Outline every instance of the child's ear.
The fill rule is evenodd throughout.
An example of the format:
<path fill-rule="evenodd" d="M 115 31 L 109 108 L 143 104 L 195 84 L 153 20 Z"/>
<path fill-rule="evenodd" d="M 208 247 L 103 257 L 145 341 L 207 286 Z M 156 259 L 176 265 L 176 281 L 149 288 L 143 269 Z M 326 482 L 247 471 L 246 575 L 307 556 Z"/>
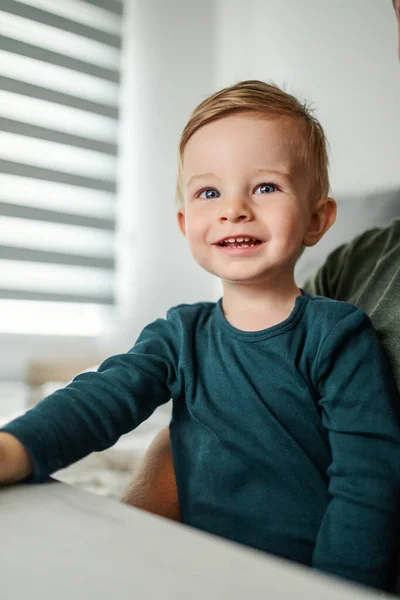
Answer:
<path fill-rule="evenodd" d="M 314 246 L 323 236 L 333 224 L 336 219 L 336 215 L 337 211 L 336 202 L 333 198 L 328 197 L 318 203 L 312 216 L 303 240 L 304 246 Z"/>
<path fill-rule="evenodd" d="M 178 211 L 177 215 L 178 225 L 180 230 L 182 234 L 186 237 L 186 229 L 185 216 L 183 211 Z"/>

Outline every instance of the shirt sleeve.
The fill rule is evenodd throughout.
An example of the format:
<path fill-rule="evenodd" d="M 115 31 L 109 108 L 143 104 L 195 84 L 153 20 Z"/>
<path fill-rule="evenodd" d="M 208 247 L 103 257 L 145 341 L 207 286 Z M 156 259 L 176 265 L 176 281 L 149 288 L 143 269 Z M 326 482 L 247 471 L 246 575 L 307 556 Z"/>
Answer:
<path fill-rule="evenodd" d="M 352 311 L 333 328 L 321 346 L 317 362 L 323 424 L 328 433 L 333 461 L 328 469 L 330 501 L 320 526 L 313 556 L 313 566 L 326 572 L 381 589 L 387 589 L 396 541 L 400 479 L 400 438 L 397 391 L 388 363 L 369 319 L 361 310 L 352 307 Z"/>
<path fill-rule="evenodd" d="M 66 387 L 52 394 L 22 416 L 0 429 L 15 436 L 27 450 L 32 461 L 33 473 L 28 479 L 32 482 L 44 481 L 52 473 L 73 463 L 94 451 L 101 451 L 113 445 L 121 435 L 133 429 L 150 416 L 157 407 L 171 398 L 177 385 L 175 370 L 177 350 L 171 325 L 165 319 L 159 319 L 144 329 L 136 344 L 129 352 L 109 358 L 102 363 L 97 372 L 90 372 L 79 375 Z"/>

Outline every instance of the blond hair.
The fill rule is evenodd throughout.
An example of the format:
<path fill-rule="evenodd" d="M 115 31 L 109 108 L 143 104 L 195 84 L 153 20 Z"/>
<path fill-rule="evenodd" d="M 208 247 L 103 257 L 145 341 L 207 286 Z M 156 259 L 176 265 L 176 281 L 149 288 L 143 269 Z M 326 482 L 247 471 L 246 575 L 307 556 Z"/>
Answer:
<path fill-rule="evenodd" d="M 176 192 L 176 204 L 178 208 L 183 208 L 184 202 L 182 186 L 183 156 L 185 148 L 189 140 L 195 132 L 205 125 L 222 118 L 241 113 L 253 113 L 260 117 L 288 117 L 298 121 L 301 134 L 298 146 L 299 158 L 311 172 L 313 181 L 312 192 L 316 199 L 326 198 L 329 193 L 329 176 L 328 171 L 329 163 L 326 138 L 323 128 L 308 106 L 300 102 L 296 97 L 281 90 L 276 85 L 256 80 L 247 80 L 223 89 L 207 98 L 197 106 L 191 115 L 181 135 L 178 156 L 178 176 Z"/>

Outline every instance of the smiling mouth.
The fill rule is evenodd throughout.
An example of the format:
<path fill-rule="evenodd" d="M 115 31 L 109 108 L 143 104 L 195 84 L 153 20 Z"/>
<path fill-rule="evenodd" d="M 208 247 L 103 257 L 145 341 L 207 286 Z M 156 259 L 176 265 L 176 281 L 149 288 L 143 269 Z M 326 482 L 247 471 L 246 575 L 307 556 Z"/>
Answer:
<path fill-rule="evenodd" d="M 237 238 L 229 238 L 221 241 L 217 244 L 219 247 L 234 248 L 244 248 L 261 245 L 262 241 L 256 238 L 244 237 L 239 237 Z"/>

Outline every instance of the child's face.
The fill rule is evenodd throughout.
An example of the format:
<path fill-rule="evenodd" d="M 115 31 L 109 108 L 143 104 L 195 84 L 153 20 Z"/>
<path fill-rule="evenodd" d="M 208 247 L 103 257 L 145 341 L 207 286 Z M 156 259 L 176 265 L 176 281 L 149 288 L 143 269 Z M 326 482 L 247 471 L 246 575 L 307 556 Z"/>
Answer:
<path fill-rule="evenodd" d="M 296 137 L 299 133 L 294 122 L 289 119 L 262 119 L 250 114 L 241 114 L 227 117 L 203 126 L 191 137 L 185 149 L 183 159 L 183 178 L 184 210 L 178 214 L 178 222 L 187 239 L 194 258 L 204 269 L 226 281 L 243 284 L 254 283 L 292 273 L 303 244 L 303 240 L 312 215 L 312 203 L 309 197 L 310 183 L 307 171 L 299 162 L 296 150 Z M 227 242 L 228 238 L 236 239 L 235 243 Z"/>

